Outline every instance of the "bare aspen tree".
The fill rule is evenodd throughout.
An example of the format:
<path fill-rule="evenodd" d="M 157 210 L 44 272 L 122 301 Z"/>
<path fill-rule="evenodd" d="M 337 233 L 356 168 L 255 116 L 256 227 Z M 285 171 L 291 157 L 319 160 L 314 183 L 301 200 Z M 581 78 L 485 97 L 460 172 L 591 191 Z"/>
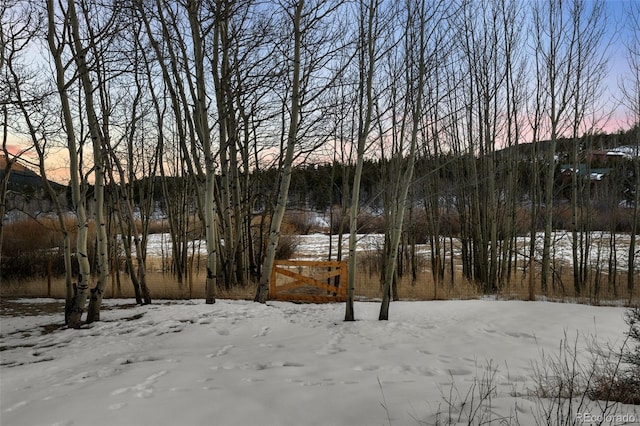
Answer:
<path fill-rule="evenodd" d="M 628 252 L 627 285 L 628 299 L 630 303 L 637 290 L 636 286 L 640 255 L 638 253 L 637 236 L 640 232 L 640 2 L 630 2 L 627 6 L 626 12 L 627 26 L 631 31 L 630 39 L 625 40 L 627 60 L 629 67 L 630 75 L 623 79 L 620 85 L 623 97 L 623 103 L 629 112 L 629 120 L 632 125 L 631 136 L 632 146 L 636 146 L 632 156 L 633 170 L 634 174 L 632 204 L 631 208 L 632 216 L 629 250 Z"/>
<path fill-rule="evenodd" d="M 195 206 L 198 219 L 205 231 L 205 244 L 214 244 L 213 250 L 218 251 L 215 245 L 220 243 L 214 239 L 208 239 L 206 232 L 208 221 L 215 220 L 216 215 L 206 211 L 205 203 L 213 199 L 212 193 L 206 194 L 207 171 L 213 167 L 213 159 L 205 161 L 200 153 L 211 154 L 211 130 L 208 115 L 207 101 L 197 97 L 206 92 L 206 86 L 203 48 L 205 44 L 202 34 L 206 33 L 211 24 L 200 17 L 201 4 L 197 2 L 182 2 L 177 9 L 165 1 L 155 1 L 146 8 L 146 3 L 136 2 L 154 53 L 162 71 L 163 83 L 171 101 L 174 129 L 172 133 L 175 145 L 174 150 L 173 193 L 178 195 L 178 201 L 170 207 L 171 238 L 174 250 L 172 258 L 180 283 L 186 273 L 188 235 L 190 215 L 189 210 Z M 215 301 L 214 273 L 205 276 L 206 298 L 210 304 Z M 212 247 L 208 245 L 207 267 L 217 266 L 217 255 L 209 251 Z M 162 163 L 160 168 L 163 175 L 163 186 L 168 182 Z M 161 29 L 157 35 L 152 28 L 152 22 Z M 161 140 L 163 152 L 167 154 L 166 144 Z M 162 191 L 169 193 L 167 184 Z M 196 197 L 188 197 L 191 190 Z M 191 37 L 197 38 L 191 43 Z M 210 230 L 216 230 L 214 225 Z"/>
<path fill-rule="evenodd" d="M 588 11 L 586 3 L 575 2 L 572 12 L 574 31 L 578 33 L 574 55 L 575 69 L 572 77 L 575 93 L 571 100 L 569 115 L 572 121 L 570 134 L 573 141 L 571 150 L 573 169 L 571 186 L 572 232 L 573 282 L 576 296 L 582 294 L 587 280 L 589 251 L 591 245 L 589 219 L 591 212 L 587 182 L 586 189 L 584 179 L 578 178 L 579 162 L 578 153 L 582 133 L 586 135 L 586 148 L 589 148 L 591 137 L 594 131 L 594 125 L 591 118 L 595 113 L 602 95 L 602 85 L 606 72 L 606 59 L 603 52 L 603 45 L 607 22 L 604 12 L 604 1 L 590 3 Z M 580 200 L 587 199 L 586 206 Z M 588 190 L 585 196 L 583 189 Z"/>
<path fill-rule="evenodd" d="M 262 272 L 255 298 L 256 302 L 265 303 L 268 297 L 269 286 L 271 271 L 274 265 L 276 250 L 280 235 L 280 230 L 286 207 L 288 194 L 291 178 L 293 160 L 298 132 L 301 97 L 301 62 L 303 35 L 304 28 L 302 18 L 304 7 L 304 0 L 299 0 L 293 5 L 292 30 L 294 42 L 291 73 L 292 82 L 291 89 L 291 100 L 288 132 L 284 154 L 282 174 L 275 207 L 271 221 L 267 246 L 262 268 Z"/>
<path fill-rule="evenodd" d="M 536 142 L 547 136 L 549 141 L 548 146 L 544 153 L 544 177 L 543 194 L 544 216 L 544 236 L 542 258 L 541 283 L 542 291 L 546 292 L 550 283 L 552 268 L 551 250 L 552 246 L 554 186 L 556 163 L 556 150 L 558 139 L 572 128 L 571 106 L 579 89 L 575 77 L 579 72 L 578 67 L 587 66 L 577 60 L 579 48 L 590 35 L 591 28 L 580 26 L 583 21 L 590 21 L 589 15 L 596 17 L 601 11 L 597 7 L 592 10 L 586 9 L 584 0 L 577 0 L 568 4 L 550 0 L 533 5 L 534 54 L 536 62 L 536 87 L 541 96 L 537 100 L 543 104 L 535 107 L 540 113 L 538 131 L 543 130 L 537 137 Z M 593 31 L 600 31 L 597 27 Z"/>
<path fill-rule="evenodd" d="M 443 153 L 444 148 L 445 121 L 441 118 L 442 106 L 438 108 L 430 108 L 428 114 L 428 124 L 421 131 L 421 138 L 423 142 L 420 147 L 420 168 L 428 170 L 426 175 L 416 176 L 417 180 L 421 183 L 421 199 L 415 202 L 421 201 L 425 212 L 428 234 L 428 242 L 430 249 L 430 260 L 434 285 L 433 299 L 438 299 L 438 289 L 444 278 L 445 262 L 444 241 L 441 230 L 442 206 L 441 200 L 446 199 L 446 203 L 450 204 L 451 200 L 445 196 L 445 189 L 442 184 L 443 167 L 447 157 Z M 440 98 L 445 91 L 447 86 L 445 82 L 441 80 L 446 73 L 445 55 L 441 56 L 437 55 L 441 58 L 436 61 L 442 64 L 434 70 L 434 79 L 427 81 L 427 92 L 442 104 L 445 102 Z M 415 275 L 415 268 L 412 267 L 413 272 Z"/>
<path fill-rule="evenodd" d="M 144 125 L 150 114 L 148 105 L 146 76 L 141 45 L 142 24 L 132 9 L 126 8 L 121 11 L 119 20 L 123 23 L 122 29 L 112 42 L 113 47 L 119 46 L 119 51 L 128 53 L 115 57 L 123 72 L 113 77 L 110 92 L 113 98 L 112 121 L 122 129 L 112 143 L 105 147 L 107 167 L 112 207 L 116 215 L 116 224 L 125 253 L 125 260 L 138 305 L 151 303 L 151 297 L 146 278 L 146 245 L 150 216 L 152 214 L 154 181 L 158 160 L 155 149 L 149 149 L 145 145 L 145 133 L 151 129 L 145 129 Z M 138 207 L 140 227 L 133 212 Z M 135 254 L 136 267 L 132 266 Z"/>
<path fill-rule="evenodd" d="M 98 5 L 82 4 L 82 10 L 90 40 L 87 47 L 81 37 L 80 24 L 74 3 L 70 2 L 67 16 L 69 21 L 73 47 L 76 52 L 74 59 L 80 78 L 81 85 L 84 96 L 85 110 L 90 135 L 92 140 L 94 185 L 95 218 L 97 234 L 97 249 L 98 257 L 96 266 L 97 280 L 96 285 L 91 290 L 91 295 L 86 318 L 87 324 L 99 320 L 103 293 L 106 287 L 109 274 L 108 251 L 108 241 L 106 229 L 104 192 L 105 186 L 105 147 L 110 143 L 109 128 L 109 95 L 105 86 L 106 75 L 103 61 L 107 58 L 102 57 L 104 50 L 100 50 L 100 43 L 113 37 L 114 25 L 117 21 L 117 15 L 114 10 L 102 9 L 106 14 L 106 23 L 100 29 L 100 39 L 93 27 L 94 23 L 89 20 Z M 92 71 L 87 60 L 87 52 L 91 50 L 94 56 L 95 67 Z M 94 98 L 96 90 L 99 95 L 99 106 Z M 96 82 L 92 81 L 91 71 L 95 73 Z M 93 7 L 91 11 L 87 9 Z"/>
<path fill-rule="evenodd" d="M 398 165 L 396 179 L 393 183 L 389 196 L 392 204 L 387 214 L 388 239 L 385 243 L 385 268 L 383 280 L 383 297 L 378 320 L 388 320 L 392 286 L 396 271 L 396 265 L 408 191 L 413 178 L 415 160 L 420 129 L 423 124 L 423 99 L 426 81 L 428 77 L 427 62 L 431 57 L 433 50 L 440 47 L 438 41 L 441 34 L 437 24 L 446 9 L 443 1 L 428 5 L 424 2 L 415 2 L 409 1 L 404 6 L 406 25 L 403 29 L 402 58 L 399 64 L 404 68 L 404 78 L 402 83 L 405 84 L 401 109 L 397 111 L 392 110 L 391 124 L 395 148 L 392 153 L 392 159 Z M 400 114 L 400 121 L 396 116 L 396 112 Z"/>
<path fill-rule="evenodd" d="M 518 253 L 517 238 L 520 231 L 519 227 L 518 212 L 521 205 L 520 190 L 520 174 L 522 170 L 519 151 L 524 124 L 523 119 L 524 107 L 526 100 L 526 85 L 525 81 L 526 59 L 522 51 L 524 46 L 524 38 L 518 29 L 524 27 L 524 10 L 517 1 L 503 1 L 500 6 L 504 48 L 505 74 L 504 92 L 505 96 L 505 115 L 503 135 L 505 148 L 512 148 L 507 161 L 507 170 L 505 174 L 505 191 L 508 196 L 506 200 L 505 225 L 505 236 L 507 247 L 503 248 L 500 273 L 498 280 L 504 285 L 510 283 L 513 271 L 517 269 L 517 257 Z"/>
<path fill-rule="evenodd" d="M 185 182 L 190 181 L 196 191 L 197 212 L 206 236 L 209 268 L 206 289 L 208 303 L 215 301 L 215 287 L 223 285 L 227 288 L 247 281 L 251 268 L 257 268 L 251 227 L 252 203 L 250 174 L 251 167 L 259 167 L 259 127 L 272 118 L 273 107 L 264 102 L 267 96 L 272 96 L 274 76 L 281 75 L 281 67 L 268 51 L 273 47 L 266 12 L 256 7 L 254 2 L 209 2 L 187 1 L 174 8 L 167 2 L 157 1 L 153 3 L 136 2 L 137 12 L 143 21 L 146 35 L 153 49 L 153 55 L 145 54 L 145 62 L 157 64 L 162 72 L 162 84 L 151 83 L 167 91 L 173 114 L 181 164 L 186 166 Z M 174 251 L 181 234 L 181 225 L 173 217 L 180 216 L 169 209 Z M 156 115 L 160 117 L 160 94 L 153 90 L 152 95 Z M 165 165 L 161 163 L 158 168 L 163 176 Z M 167 145 L 163 142 L 158 146 L 165 151 Z M 167 193 L 168 186 L 163 184 L 163 192 Z"/>
<path fill-rule="evenodd" d="M 508 280 L 515 247 L 515 219 L 518 196 L 516 184 L 517 160 L 513 149 L 504 151 L 500 148 L 517 146 L 522 130 L 519 116 L 523 102 L 523 56 L 520 52 L 523 40 L 516 29 L 523 21 L 523 11 L 518 2 L 498 0 L 486 2 L 463 2 L 453 15 L 455 22 L 434 58 L 439 65 L 427 81 L 427 92 L 432 99 L 425 107 L 427 124 L 421 131 L 426 142 L 421 148 L 421 169 L 430 170 L 426 176 L 416 178 L 424 182 L 423 199 L 428 220 L 429 242 L 432 248 L 431 259 L 435 285 L 439 285 L 444 277 L 446 239 L 439 235 L 441 225 L 448 222 L 447 232 L 459 232 L 463 277 L 476 282 L 486 292 L 500 291 Z M 452 235 L 449 234 L 450 258 L 454 257 Z M 455 272 L 451 261 L 450 279 L 453 285 Z"/>
<path fill-rule="evenodd" d="M 216 2 L 216 16 L 209 58 L 214 87 L 217 116 L 219 175 L 216 202 L 219 206 L 220 227 L 224 245 L 220 246 L 221 261 L 220 270 L 226 289 L 247 283 L 254 244 L 251 228 L 252 183 L 250 177 L 252 167 L 258 167 L 257 161 L 251 159 L 250 152 L 258 153 L 261 149 L 258 132 L 263 120 L 274 110 L 264 103 L 272 86 L 277 80 L 276 60 L 265 52 L 273 45 L 274 32 L 270 27 L 273 18 L 263 11 L 253 1 L 233 2 Z"/>
<path fill-rule="evenodd" d="M 236 118 L 233 90 L 231 86 L 233 76 L 231 50 L 234 34 L 230 34 L 230 22 L 234 14 L 238 13 L 232 4 L 219 0 L 216 4 L 215 14 L 218 18 L 214 25 L 211 67 L 215 90 L 216 107 L 218 114 L 218 135 L 220 146 L 219 152 L 220 166 L 220 183 L 216 192 L 216 202 L 219 206 L 218 211 L 220 215 L 221 227 L 225 244 L 219 248 L 221 252 L 221 263 L 220 268 L 224 276 L 225 287 L 229 288 L 237 281 L 236 269 L 237 260 L 242 259 L 236 248 L 241 229 L 236 226 L 240 224 L 239 198 L 240 191 L 237 155 L 238 138 L 238 125 Z"/>
<path fill-rule="evenodd" d="M 537 247 L 538 229 L 538 224 L 542 214 L 542 186 L 541 177 L 542 161 L 539 143 L 543 135 L 544 85 L 535 83 L 540 82 L 543 64 L 543 59 L 539 56 L 533 56 L 534 63 L 533 67 L 536 76 L 533 86 L 535 95 L 532 102 L 527 103 L 526 108 L 528 123 L 531 129 L 531 148 L 529 156 L 529 166 L 525 174 L 529 184 L 528 194 L 529 204 L 529 237 L 527 267 L 529 300 L 535 300 L 535 266 L 539 259 Z"/>
<path fill-rule="evenodd" d="M 481 252 L 486 255 L 490 252 L 480 248 L 488 243 L 481 237 L 489 237 L 481 220 L 483 213 L 480 208 L 485 205 L 478 200 L 482 198 L 480 185 L 484 177 L 480 163 L 489 161 L 480 155 L 480 144 L 487 141 L 486 135 L 480 132 L 483 108 L 488 109 L 487 104 L 479 99 L 483 89 L 481 77 L 493 69 L 490 65 L 497 48 L 495 40 L 486 43 L 494 27 L 491 19 L 487 19 L 486 9 L 491 9 L 491 3 L 464 2 L 453 16 L 456 22 L 451 31 L 454 45 L 449 58 L 441 56 L 441 67 L 438 72 L 442 77 L 440 86 L 444 106 L 439 125 L 443 130 L 442 140 L 437 141 L 439 137 L 436 131 L 432 131 L 432 136 L 440 145 L 430 144 L 422 151 L 435 152 L 439 149 L 445 149 L 451 152 L 446 167 L 451 175 L 447 177 L 454 181 L 450 189 L 450 203 L 456 212 L 459 226 L 462 273 L 466 279 L 481 282 L 478 264 Z M 438 215 L 432 208 L 438 204 L 432 200 L 430 215 Z M 431 108 L 430 118 L 435 119 L 434 114 L 438 113 L 438 109 Z M 488 271 L 489 263 L 485 256 L 484 271 Z M 437 194 L 428 194 L 428 197 L 437 197 Z M 452 283 L 455 275 L 451 270 Z"/>
<path fill-rule="evenodd" d="M 24 99 L 22 85 L 28 84 L 33 78 L 18 70 L 22 65 L 25 50 L 36 36 L 35 25 L 36 16 L 31 14 L 27 5 L 17 1 L 3 3 L 0 7 L 0 95 L 2 99 L 0 105 L 2 132 L 2 153 L 5 163 L 2 177 L 0 181 L 0 260 L 2 255 L 4 215 L 5 216 L 9 182 L 14 164 L 22 156 L 29 151 L 30 147 L 21 147 L 18 152 L 9 149 L 10 122 L 14 121 L 15 113 L 19 114 L 26 109 L 26 103 L 38 103 L 39 99 Z M 29 134 L 33 127 L 28 126 Z"/>
<path fill-rule="evenodd" d="M 65 308 L 67 325 L 74 328 L 79 328 L 82 323 L 82 317 L 88 294 L 90 275 L 90 266 L 87 249 L 88 231 L 88 223 L 86 201 L 82 190 L 79 148 L 79 142 L 76 137 L 75 126 L 68 90 L 70 82 L 66 75 L 68 62 L 62 57 L 69 48 L 70 41 L 64 37 L 68 37 L 69 33 L 67 11 L 61 9 L 62 17 L 58 16 L 56 6 L 52 0 L 47 0 L 48 25 L 47 40 L 50 52 L 54 61 L 55 76 L 58 95 L 60 99 L 64 129 L 66 136 L 69 161 L 70 184 L 73 208 L 76 214 L 77 224 L 76 255 L 79 268 L 78 278 L 71 301 Z"/>
<path fill-rule="evenodd" d="M 536 76 L 537 85 L 543 94 L 541 110 L 541 116 L 549 119 L 549 134 L 550 142 L 544 154 L 544 172 L 543 201 L 545 222 L 541 277 L 541 290 L 546 293 L 549 284 L 551 268 L 552 223 L 553 211 L 553 189 L 555 165 L 555 157 L 558 133 L 564 130 L 560 126 L 569 102 L 569 72 L 571 68 L 569 55 L 562 55 L 565 51 L 560 49 L 567 45 L 567 40 L 570 48 L 573 40 L 567 38 L 566 19 L 563 8 L 563 3 L 548 1 L 534 8 L 534 20 L 536 63 L 539 67 Z"/>
<path fill-rule="evenodd" d="M 188 211 L 195 205 L 198 218 L 205 231 L 205 241 L 207 249 L 207 274 L 205 280 L 205 298 L 207 303 L 214 303 L 218 272 L 220 242 L 217 236 L 219 222 L 215 197 L 216 188 L 215 173 L 215 150 L 209 116 L 213 109 L 209 106 L 206 62 L 207 36 L 213 27 L 212 21 L 215 14 L 205 9 L 203 2 L 193 1 L 182 2 L 177 9 L 167 2 L 159 0 L 152 3 L 136 2 L 137 12 L 143 22 L 146 33 L 154 53 L 154 57 L 145 59 L 148 64 L 151 59 L 160 66 L 163 85 L 169 96 L 175 128 L 173 133 L 177 143 L 176 176 L 170 179 L 185 186 L 178 192 L 181 202 L 168 208 L 173 251 L 173 259 L 180 283 L 186 271 L 187 257 L 186 251 Z M 161 161 L 159 168 L 163 177 L 163 194 L 170 194 L 164 165 Z M 157 94 L 153 94 L 157 118 L 161 115 Z M 164 140 L 159 141 L 163 152 L 167 152 Z M 190 189 L 195 193 L 195 197 L 188 197 Z M 155 30 L 156 24 L 161 29 L 158 34 Z"/>
<path fill-rule="evenodd" d="M 285 56 L 282 61 L 283 75 L 290 80 L 289 92 L 282 95 L 283 110 L 280 117 L 283 121 L 281 137 L 282 144 L 279 154 L 279 183 L 271 220 L 268 239 L 255 301 L 263 304 L 268 298 L 270 277 L 274 262 L 289 193 L 293 163 L 296 157 L 303 157 L 314 151 L 327 137 L 313 133 L 323 121 L 322 101 L 327 91 L 342 73 L 345 64 L 337 70 L 330 69 L 328 65 L 332 64 L 342 45 L 339 36 L 343 33 L 339 27 L 340 21 L 330 22 L 337 18 L 342 2 L 305 1 L 301 0 L 287 4 L 284 11 L 291 26 L 287 39 L 293 39 L 292 51 L 282 52 Z"/>
<path fill-rule="evenodd" d="M 71 242 L 64 216 L 64 212 L 59 195 L 53 188 L 47 177 L 47 170 L 45 166 L 45 161 L 51 141 L 60 126 L 54 122 L 59 118 L 49 112 L 57 109 L 49 95 L 52 91 L 48 83 L 44 82 L 40 84 L 36 83 L 35 78 L 36 74 L 24 74 L 24 70 L 30 69 L 18 60 L 18 56 L 44 29 L 43 24 L 38 21 L 42 11 L 24 3 L 16 2 L 15 6 L 21 11 L 16 15 L 24 25 L 18 32 L 14 32 L 13 21 L 9 23 L 3 19 L 3 29 L 2 37 L 8 41 L 0 43 L 8 49 L 9 53 L 2 52 L 0 63 L 0 69 L 8 71 L 2 74 L 13 94 L 15 107 L 20 114 L 38 159 L 38 165 L 43 184 L 55 207 L 58 225 L 62 234 L 62 244 L 65 272 L 66 306 L 70 306 L 73 295 L 72 276 Z M 9 154 L 6 144 L 6 126 L 3 141 L 3 150 L 7 159 Z M 0 213 L 0 217 L 4 216 L 4 201 Z M 0 231 L 0 250 L 2 245 L 1 229 Z M 9 173 L 5 170 L 4 178 L 8 178 Z M 3 9 L 2 17 L 4 18 L 7 10 Z"/>
<path fill-rule="evenodd" d="M 359 84 L 358 78 L 353 76 L 355 72 L 347 73 L 348 77 L 344 83 L 340 82 L 332 91 L 337 106 L 332 114 L 335 123 L 334 150 L 330 155 L 332 159 L 330 178 L 329 211 L 329 249 L 327 260 L 343 261 L 343 241 L 351 194 L 350 182 L 352 165 L 355 155 L 353 142 L 356 138 L 354 125 L 356 112 L 354 95 L 354 87 Z M 336 251 L 333 251 L 334 237 L 337 238 Z M 348 281 L 339 285 L 349 285 Z"/>
<path fill-rule="evenodd" d="M 365 150 L 369 137 L 375 100 L 373 92 L 374 75 L 379 54 L 378 50 L 379 42 L 377 37 L 380 33 L 380 24 L 378 20 L 381 3 L 377 0 L 366 1 L 362 0 L 359 2 L 358 63 L 359 70 L 357 96 L 358 126 L 357 133 L 356 164 L 352 183 L 349 219 L 349 251 L 347 296 L 345 316 L 345 321 L 355 321 L 354 306 L 354 294 L 357 262 L 356 255 L 357 233 L 357 222 L 360 199 L 360 190 Z"/>
<path fill-rule="evenodd" d="M 74 1 L 65 6 L 48 1 L 47 5 L 48 21 L 48 44 L 55 63 L 57 91 L 60 98 L 70 160 L 72 196 L 78 222 L 77 256 L 80 267 L 78 282 L 69 315 L 69 326 L 79 327 L 88 294 L 90 267 L 87 251 L 88 218 L 85 199 L 82 190 L 84 179 L 79 153 L 81 140 L 77 138 L 75 128 L 80 123 L 86 123 L 93 153 L 92 170 L 94 189 L 95 218 L 97 233 L 97 261 L 96 265 L 97 281 L 91 292 L 86 321 L 90 323 L 100 319 L 100 308 L 108 277 L 108 245 L 106 229 L 104 191 L 105 181 L 104 164 L 105 158 L 104 153 L 110 137 L 110 100 L 106 82 L 111 71 L 107 64 L 108 45 L 117 32 L 117 9 L 104 7 L 92 2 L 80 2 L 79 14 Z M 82 113 L 76 118 L 72 115 L 68 92 L 71 85 L 77 85 Z M 72 78 L 66 78 L 67 71 L 75 72 Z M 93 13 L 99 10 L 100 14 Z"/>
<path fill-rule="evenodd" d="M 204 65 L 204 49 L 203 30 L 200 17 L 200 3 L 196 1 L 189 1 L 186 6 L 190 25 L 195 73 L 195 88 L 192 87 L 192 93 L 194 105 L 193 116 L 196 133 L 204 150 L 205 176 L 206 181 L 204 202 L 205 234 L 207 249 L 207 271 L 205 285 L 205 300 L 207 304 L 215 303 L 215 295 L 218 270 L 218 244 L 217 236 L 218 226 L 217 207 L 214 200 L 214 194 L 216 190 L 215 175 L 215 161 L 208 115 L 208 104 L 206 88 Z M 226 13 L 222 9 L 217 12 Z"/>
<path fill-rule="evenodd" d="M 188 106 L 178 66 L 178 62 L 172 40 L 170 28 L 162 12 L 162 2 L 146 3 L 136 1 L 134 10 L 136 15 L 143 25 L 145 38 L 139 38 L 140 50 L 142 56 L 158 129 L 156 155 L 164 160 L 158 163 L 161 179 L 161 185 L 170 231 L 172 251 L 172 271 L 176 276 L 178 283 L 182 285 L 187 269 L 187 223 L 190 203 L 191 187 L 196 187 L 196 202 L 200 199 L 201 192 L 197 190 L 198 186 L 193 184 L 196 174 L 189 156 L 187 145 L 187 135 L 193 133 Z M 160 67 L 161 83 L 154 79 L 155 66 Z M 157 18 L 161 30 L 159 34 L 155 33 L 152 24 Z M 172 137 L 177 146 L 172 151 L 168 147 Z M 166 113 L 169 104 L 171 108 L 171 114 Z M 147 53 L 147 43 L 152 48 Z M 173 164 L 173 170 L 166 171 Z M 166 126 L 168 121 L 174 126 Z"/>
<path fill-rule="evenodd" d="M 146 269 L 145 254 L 143 248 L 143 240 L 144 231 L 139 229 L 134 216 L 133 199 L 132 193 L 135 182 L 131 177 L 127 178 L 121 159 L 111 147 L 109 151 L 109 157 L 106 162 L 108 169 L 108 174 L 112 183 L 112 187 L 115 193 L 115 205 L 120 234 L 125 250 L 125 258 L 134 289 L 134 293 L 138 304 L 151 304 L 151 298 L 146 279 Z M 129 153 L 132 148 L 130 139 L 134 136 L 130 133 L 123 135 L 127 140 Z M 133 251 L 131 247 L 131 238 L 134 246 L 137 267 L 133 268 Z M 134 167 L 130 162 L 128 167 Z M 136 125 L 131 122 L 132 127 Z M 135 122 L 135 118 L 131 121 Z"/>
<path fill-rule="evenodd" d="M 496 2 L 483 2 L 465 9 L 465 35 L 463 49 L 468 68 L 466 87 L 464 91 L 468 92 L 465 118 L 468 148 L 468 170 L 470 178 L 468 193 L 470 222 L 469 226 L 474 280 L 483 286 L 484 291 L 494 293 L 497 289 L 497 266 L 498 252 L 497 236 L 499 216 L 498 201 L 496 150 L 498 125 L 497 110 L 500 102 L 501 88 L 505 80 L 504 71 L 501 65 L 501 47 L 502 39 L 500 35 L 499 10 Z"/>

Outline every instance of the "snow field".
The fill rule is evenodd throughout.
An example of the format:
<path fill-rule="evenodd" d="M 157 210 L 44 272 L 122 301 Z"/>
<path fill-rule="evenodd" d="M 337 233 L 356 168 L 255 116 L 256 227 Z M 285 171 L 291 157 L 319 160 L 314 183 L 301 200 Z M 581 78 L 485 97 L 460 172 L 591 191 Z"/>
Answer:
<path fill-rule="evenodd" d="M 483 375 L 493 374 L 496 391 L 492 401 L 493 418 L 518 416 L 520 425 L 535 424 L 532 364 L 540 359 L 540 352 L 557 353 L 561 339 L 577 337 L 584 362 L 591 356 L 588 343 L 592 338 L 618 347 L 624 338 L 623 308 L 535 302 L 481 300 L 429 302 L 393 302 L 388 322 L 377 321 L 379 303 L 356 303 L 356 322 L 344 323 L 344 304 L 307 305 L 273 301 L 264 306 L 253 302 L 220 300 L 212 306 L 199 302 L 180 302 L 129 308 L 118 307 L 131 301 L 109 300 L 101 322 L 79 330 L 60 329 L 43 334 L 43 325 L 62 322 L 62 314 L 2 318 L 0 424 L 5 425 L 403 425 L 433 424 L 449 410 L 446 399 L 460 399 Z M 633 407 L 623 407 L 626 413 L 640 417 Z M 459 403 L 450 412 L 460 410 Z"/>
<path fill-rule="evenodd" d="M 333 254 L 337 253 L 338 236 L 334 235 L 331 239 L 327 234 L 296 235 L 295 238 L 298 243 L 295 260 L 325 260 L 331 248 Z M 609 245 L 612 235 L 607 232 L 593 231 L 588 236 L 591 241 L 590 250 L 588 254 L 588 265 L 606 264 L 611 251 Z M 567 231 L 555 231 L 552 237 L 553 244 L 552 255 L 555 260 L 571 265 L 573 261 L 572 254 L 572 234 Z M 171 256 L 171 237 L 167 234 L 149 234 L 148 252 L 151 257 Z M 384 234 L 358 234 L 357 251 L 361 253 L 376 253 L 382 251 L 384 243 Z M 617 262 L 617 269 L 625 271 L 628 266 L 630 234 L 616 234 L 615 255 Z M 521 260 L 524 255 L 528 256 L 528 249 L 530 236 L 517 238 Z M 206 244 L 202 241 L 195 241 L 189 244 L 189 254 L 194 250 L 202 254 L 206 254 Z M 537 233 L 536 238 L 536 249 L 541 258 L 544 237 L 544 233 Z M 428 244 L 420 244 L 417 249 L 418 253 L 426 258 L 430 257 L 430 249 Z M 454 238 L 454 254 L 458 259 L 461 254 L 459 240 Z M 349 237 L 346 233 L 343 237 L 343 254 L 347 255 Z M 640 263 L 640 237 L 636 236 L 638 250 L 635 261 Z M 447 258 L 449 255 L 449 242 L 447 238 Z"/>

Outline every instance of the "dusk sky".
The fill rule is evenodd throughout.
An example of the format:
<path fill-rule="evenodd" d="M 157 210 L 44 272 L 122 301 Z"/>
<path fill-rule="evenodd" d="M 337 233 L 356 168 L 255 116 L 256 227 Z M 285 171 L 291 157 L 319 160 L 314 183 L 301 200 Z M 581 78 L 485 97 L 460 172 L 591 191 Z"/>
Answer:
<path fill-rule="evenodd" d="M 614 132 L 628 129 L 637 118 L 630 115 L 628 111 L 621 103 L 620 84 L 632 74 L 627 60 L 628 51 L 626 46 L 630 41 L 634 34 L 628 23 L 628 15 L 627 11 L 632 3 L 640 0 L 605 0 L 607 19 L 607 42 L 606 55 L 609 59 L 608 66 L 609 72 L 602 95 L 601 103 L 602 109 L 602 116 L 610 116 L 607 120 L 601 122 L 601 129 L 607 132 Z M 67 166 L 63 148 L 51 152 L 48 163 L 51 178 L 64 182 L 68 173 L 64 170 Z M 8 146 L 10 151 L 15 153 L 30 145 L 25 136 L 14 135 L 9 135 Z M 23 155 L 23 159 L 29 161 L 36 161 L 36 155 L 31 151 Z M 47 52 L 43 46 L 36 51 Z M 42 78 L 52 78 L 50 75 Z"/>

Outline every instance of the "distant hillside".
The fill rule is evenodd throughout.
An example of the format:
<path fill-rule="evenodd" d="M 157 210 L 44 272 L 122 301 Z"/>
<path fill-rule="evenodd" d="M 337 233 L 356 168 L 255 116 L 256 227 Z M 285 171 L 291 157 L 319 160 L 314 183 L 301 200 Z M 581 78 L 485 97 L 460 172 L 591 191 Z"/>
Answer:
<path fill-rule="evenodd" d="M 638 138 L 637 134 L 640 130 L 639 126 L 635 126 L 627 131 L 617 133 L 590 135 L 589 138 L 583 137 L 576 140 L 568 138 L 561 138 L 557 140 L 556 150 L 556 154 L 560 159 L 565 158 L 572 152 L 573 146 L 577 143 L 579 152 L 590 151 L 604 151 L 619 152 L 626 158 L 631 159 L 638 155 Z M 534 144 L 527 142 L 518 145 L 505 148 L 498 151 L 499 155 L 507 156 L 512 155 L 515 150 L 520 158 L 525 159 L 533 157 Z M 541 141 L 535 146 L 539 155 L 545 153 L 548 149 L 550 141 Z"/>
<path fill-rule="evenodd" d="M 9 180 L 8 189 L 17 192 L 33 192 L 37 190 L 44 189 L 44 185 L 41 176 L 20 162 L 17 161 L 12 164 Z M 2 155 L 0 155 L 0 181 L 4 176 L 5 170 L 7 163 L 6 158 Z M 65 190 L 66 186 L 52 181 L 48 181 L 56 192 L 60 192 Z"/>

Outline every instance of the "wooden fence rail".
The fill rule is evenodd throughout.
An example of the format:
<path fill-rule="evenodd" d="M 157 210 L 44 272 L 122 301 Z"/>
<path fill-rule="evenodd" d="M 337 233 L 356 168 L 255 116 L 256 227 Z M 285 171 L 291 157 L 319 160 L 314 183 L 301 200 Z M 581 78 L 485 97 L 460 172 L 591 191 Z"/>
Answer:
<path fill-rule="evenodd" d="M 321 303 L 345 301 L 347 293 L 347 263 L 339 261 L 304 261 L 276 260 L 271 275 L 269 293 L 269 298 L 273 300 L 298 301 Z"/>

